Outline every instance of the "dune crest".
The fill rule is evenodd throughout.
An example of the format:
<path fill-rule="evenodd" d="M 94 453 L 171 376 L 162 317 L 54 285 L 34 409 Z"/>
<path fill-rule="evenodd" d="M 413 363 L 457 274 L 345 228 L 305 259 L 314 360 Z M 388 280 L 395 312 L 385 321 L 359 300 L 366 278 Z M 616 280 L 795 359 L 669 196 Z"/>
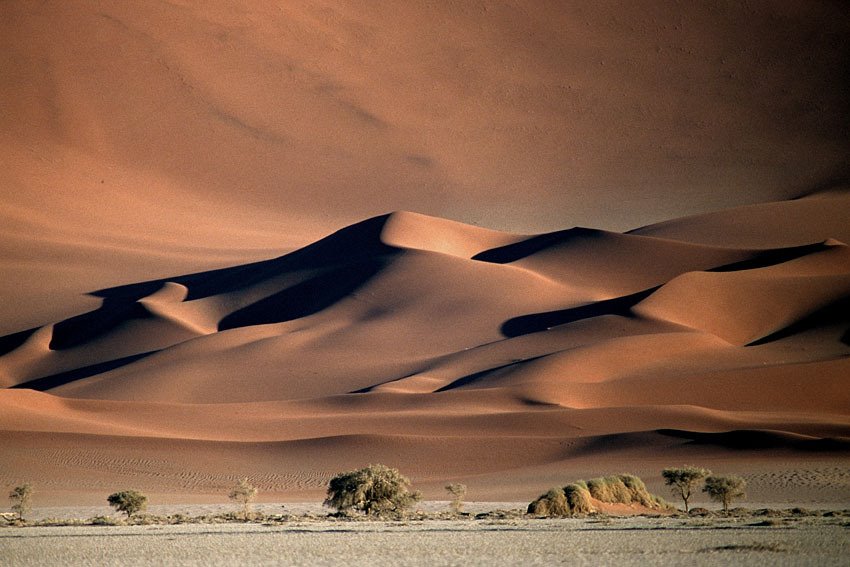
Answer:
<path fill-rule="evenodd" d="M 799 225 L 760 238 L 780 245 L 766 248 L 746 237 L 736 246 L 728 233 L 721 244 L 687 238 L 711 225 L 722 230 L 754 211 L 785 210 L 792 220 L 812 214 L 811 202 L 843 202 L 839 195 L 735 209 L 655 228 L 666 235 L 622 234 L 579 228 L 538 235 L 514 235 L 404 211 L 382 215 L 347 226 L 305 247 L 268 260 L 97 290 L 98 308 L 0 339 L 0 438 L 14 459 L 3 464 L 2 483 L 17 475 L 34 475 L 51 490 L 58 490 L 90 465 L 104 470 L 78 490 L 93 491 L 133 469 L 143 485 L 164 491 L 213 491 L 227 476 L 216 459 L 238 462 L 243 474 L 262 470 L 270 491 L 310 494 L 334 472 L 365 462 L 388 461 L 436 488 L 444 478 L 487 479 L 509 470 L 525 472 L 502 481 L 499 494 L 533 494 L 527 480 L 566 463 L 585 467 L 599 458 L 626 460 L 648 447 L 664 447 L 669 458 L 716 460 L 757 457 L 762 446 L 793 460 L 845 458 L 850 436 L 850 366 L 850 248 L 834 237 L 802 241 Z M 39 466 L 57 454 L 62 465 L 51 472 Z M 291 462 L 283 475 L 273 472 L 280 460 Z M 70 444 L 80 447 L 79 456 L 63 453 Z M 180 481 L 183 467 L 192 480 Z"/>

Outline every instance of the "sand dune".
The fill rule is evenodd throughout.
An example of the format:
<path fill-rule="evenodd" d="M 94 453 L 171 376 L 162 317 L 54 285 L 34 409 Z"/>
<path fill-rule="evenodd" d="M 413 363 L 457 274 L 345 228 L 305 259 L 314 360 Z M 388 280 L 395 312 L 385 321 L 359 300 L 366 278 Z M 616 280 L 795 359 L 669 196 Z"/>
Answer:
<path fill-rule="evenodd" d="M 633 468 L 643 474 L 684 459 L 786 478 L 771 454 L 810 471 L 847 467 L 850 288 L 847 73 L 849 19 L 838 3 L 701 3 L 684 9 L 653 1 L 577 5 L 554 2 L 298 2 L 39 3 L 11 0 L 0 6 L 0 485 L 31 480 L 46 497 L 102 500 L 102 491 L 128 482 L 158 494 L 210 498 L 240 475 L 256 477 L 264 490 L 290 498 L 317 494 L 331 473 L 377 460 L 401 467 L 436 498 L 449 478 L 501 499 L 533 498 L 557 476 L 590 477 Z M 829 488 L 830 498 L 850 498 L 842 480 Z"/>
<path fill-rule="evenodd" d="M 6 353 L 0 358 L 6 389 L 0 391 L 0 434 L 7 449 L 5 480 L 32 474 L 54 490 L 64 490 L 84 469 L 101 468 L 96 478 L 80 485 L 81 494 L 135 474 L 142 485 L 158 492 L 214 492 L 237 472 L 258 474 L 269 490 L 284 494 L 317 491 L 333 470 L 381 460 L 405 468 L 427 487 L 443 478 L 489 479 L 504 473 L 493 494 L 527 494 L 533 473 L 563 466 L 584 470 L 599 456 L 624 461 L 661 448 L 670 459 L 701 458 L 714 463 L 733 457 L 759 459 L 762 449 L 780 450 L 794 461 L 845 459 L 850 436 L 847 298 L 850 294 L 850 258 L 847 246 L 833 239 L 801 243 L 785 238 L 781 248 L 738 247 L 580 229 L 530 236 L 491 231 L 414 213 L 393 213 L 357 223 L 290 254 L 255 263 L 100 290 L 101 307 L 29 332 L 5 337 Z M 73 443 L 76 457 L 38 473 L 37 466 Z M 529 470 L 513 484 L 509 470 Z M 805 198 L 783 205 L 807 207 Z"/>

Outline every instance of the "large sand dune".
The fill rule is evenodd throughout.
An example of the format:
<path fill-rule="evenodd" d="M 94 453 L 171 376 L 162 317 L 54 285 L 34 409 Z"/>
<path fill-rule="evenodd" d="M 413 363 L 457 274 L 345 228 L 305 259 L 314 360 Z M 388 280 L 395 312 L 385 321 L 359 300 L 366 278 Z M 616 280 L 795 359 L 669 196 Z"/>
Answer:
<path fill-rule="evenodd" d="M 318 495 L 332 473 L 377 461 L 400 467 L 434 498 L 448 479 L 468 483 L 471 498 L 528 499 L 550 484 L 628 470 L 656 477 L 660 467 L 689 461 L 747 475 L 764 499 L 791 499 L 794 479 L 816 500 L 850 499 L 846 472 L 850 434 L 850 200 L 848 74 L 850 19 L 842 2 L 678 3 L 654 0 L 604 2 L 373 1 L 112 2 L 105 0 L 5 0 L 0 12 L 0 486 L 30 481 L 45 499 L 101 502 L 106 492 L 131 485 L 171 499 L 218 499 L 237 477 L 251 476 L 266 494 L 296 499 Z M 769 488 L 773 478 L 783 479 L 785 494 Z"/>
<path fill-rule="evenodd" d="M 410 212 L 379 216 L 345 228 L 309 246 L 272 260 L 95 291 L 101 307 L 4 339 L 6 353 L 1 357 L 0 430 L 4 445 L 3 482 L 30 477 L 46 490 L 92 492 L 111 483 L 133 483 L 161 493 L 214 492 L 241 474 L 251 476 L 268 491 L 289 495 L 317 492 L 332 472 L 377 460 L 402 467 L 427 488 L 458 477 L 491 496 L 526 496 L 555 469 L 587 470 L 606 462 L 641 470 L 685 459 L 736 464 L 765 461 L 765 448 L 791 462 L 842 462 L 850 452 L 850 351 L 847 306 L 850 295 L 850 255 L 845 244 L 829 236 L 832 226 L 811 213 L 810 200 L 785 202 L 806 210 L 807 227 L 798 215 L 785 234 L 774 224 L 770 238 L 790 246 L 772 248 L 698 244 L 665 236 L 626 235 L 582 229 L 528 236 L 489 231 Z M 843 208 L 850 219 L 850 194 L 816 200 L 831 212 Z M 743 213 L 710 214 L 720 228 Z M 804 230 L 812 233 L 812 242 L 790 242 Z M 692 221 L 708 231 L 706 216 Z M 692 234 L 684 220 L 677 229 Z"/>

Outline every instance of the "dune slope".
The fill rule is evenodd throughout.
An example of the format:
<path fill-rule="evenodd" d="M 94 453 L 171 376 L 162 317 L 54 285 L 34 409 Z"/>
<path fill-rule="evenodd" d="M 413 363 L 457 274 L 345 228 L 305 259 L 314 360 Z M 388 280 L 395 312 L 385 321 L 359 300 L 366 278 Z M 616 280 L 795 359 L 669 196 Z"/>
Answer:
<path fill-rule="evenodd" d="M 850 255 L 845 244 L 829 237 L 800 242 L 800 225 L 770 226 L 773 247 L 700 242 L 692 236 L 717 221 L 718 231 L 745 213 L 735 209 L 687 221 L 642 230 L 655 236 L 576 229 L 538 235 L 515 235 L 406 212 L 378 216 L 342 229 L 310 245 L 274 259 L 94 291 L 100 307 L 1 339 L 0 437 L 5 446 L 1 483 L 31 475 L 51 494 L 77 489 L 82 498 L 124 478 L 159 493 L 214 493 L 240 475 L 254 476 L 266 491 L 291 496 L 317 493 L 332 472 L 376 460 L 399 466 L 434 491 L 447 479 L 462 479 L 490 496 L 526 497 L 557 468 L 586 471 L 606 465 L 652 467 L 663 459 L 770 465 L 770 454 L 782 454 L 786 462 L 840 463 L 850 451 L 850 315 Z M 745 209 L 754 218 L 780 207 L 812 213 L 804 199 Z M 839 207 L 850 200 L 845 194 L 828 197 Z M 844 495 L 839 484 L 828 494 Z"/>

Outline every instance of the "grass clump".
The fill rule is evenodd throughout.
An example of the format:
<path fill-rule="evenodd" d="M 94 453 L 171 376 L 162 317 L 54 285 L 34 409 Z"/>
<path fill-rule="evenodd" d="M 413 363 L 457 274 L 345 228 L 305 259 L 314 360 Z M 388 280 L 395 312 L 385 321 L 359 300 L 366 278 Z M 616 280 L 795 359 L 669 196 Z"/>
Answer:
<path fill-rule="evenodd" d="M 530 503 L 527 509 L 527 513 L 540 516 L 559 517 L 571 515 L 571 511 L 563 488 L 558 487 L 554 487 L 546 493 Z"/>
<path fill-rule="evenodd" d="M 588 514 L 596 511 L 592 503 L 589 487 L 582 481 L 565 486 L 563 490 L 565 494 L 569 507 L 573 515 L 578 514 Z"/>
<path fill-rule="evenodd" d="M 670 506 L 660 498 L 648 492 L 644 483 L 640 478 L 629 474 L 595 478 L 587 481 L 578 481 L 561 488 L 553 488 L 529 504 L 527 513 L 540 516 L 558 517 L 591 514 L 597 512 L 594 501 L 612 504 L 636 504 L 654 509 L 666 509 Z"/>
<path fill-rule="evenodd" d="M 527 513 L 539 516 L 556 517 L 562 517 L 593 513 L 595 510 L 591 501 L 591 496 L 586 485 L 581 481 L 562 487 L 554 487 L 529 504 Z"/>
<path fill-rule="evenodd" d="M 665 508 L 669 506 L 660 498 L 650 493 L 647 489 L 644 482 L 637 476 L 628 474 L 617 475 L 597 478 L 587 481 L 587 486 L 591 496 L 600 502 L 616 504 L 637 504 L 650 508 Z"/>

